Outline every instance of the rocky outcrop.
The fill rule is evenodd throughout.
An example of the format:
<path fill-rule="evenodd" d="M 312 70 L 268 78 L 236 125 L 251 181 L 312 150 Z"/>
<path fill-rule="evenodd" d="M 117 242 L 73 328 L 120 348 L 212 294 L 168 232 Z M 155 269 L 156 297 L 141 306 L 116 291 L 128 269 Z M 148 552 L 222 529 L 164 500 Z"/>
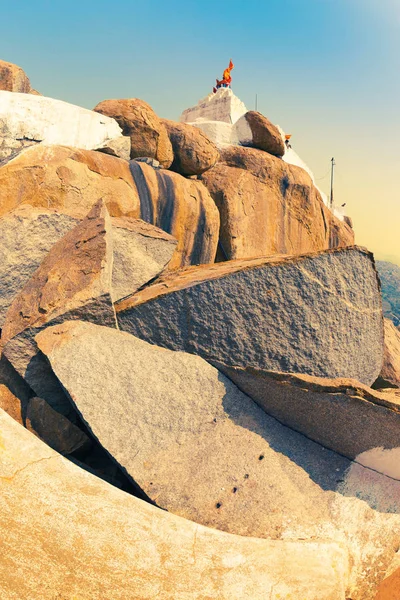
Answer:
<path fill-rule="evenodd" d="M 202 179 L 219 209 L 221 221 L 219 247 L 219 260 L 247 258 L 283 253 L 298 254 L 354 244 L 354 233 L 348 225 L 338 220 L 324 204 L 310 177 L 303 169 L 287 164 L 278 158 L 259 150 L 232 146 L 221 151 L 221 161 L 213 168 L 202 175 Z"/>
<path fill-rule="evenodd" d="M 80 222 L 76 219 L 50 209 L 36 208 L 29 205 L 20 205 L 16 210 L 0 218 L 0 238 L 2 242 L 0 249 L 0 327 L 3 326 L 6 313 L 14 298 L 28 281 L 54 244 Z M 122 217 L 111 219 L 113 246 L 112 296 L 114 301 L 121 299 L 152 279 L 164 269 L 174 254 L 177 242 L 171 236 L 159 229 L 138 219 Z"/>
<path fill-rule="evenodd" d="M 384 348 L 384 361 L 381 373 L 376 383 L 378 387 L 389 387 L 393 386 L 400 387 L 400 330 L 389 320 L 384 318 L 384 335 L 385 339 Z"/>
<path fill-rule="evenodd" d="M 0 90 L 5 91 L 21 93 L 31 93 L 37 94 L 39 93 L 32 89 L 28 76 L 25 73 L 19 66 L 2 60 L 0 60 Z"/>
<path fill-rule="evenodd" d="M 244 538 L 205 528 L 160 510 L 109 485 L 64 459 L 0 411 L 0 423 L 2 458 L 0 465 L 0 533 L 4 546 L 0 563 L 0 593 L 2 600 L 29 598 L 52 600 L 58 596 L 69 599 L 82 597 L 82 589 L 87 600 L 99 597 L 120 600 L 131 598 L 170 600 L 197 600 L 200 592 L 211 600 L 241 600 L 245 597 L 254 600 L 264 600 L 267 594 L 290 594 L 310 600 L 343 600 L 348 576 L 348 559 L 343 546 L 325 541 L 279 541 Z"/>
<path fill-rule="evenodd" d="M 270 122 L 268 118 L 256 111 L 249 111 L 239 119 L 235 125 L 235 130 L 240 144 L 244 146 L 248 146 L 256 148 L 278 157 L 282 157 L 285 153 L 285 146 L 282 135 L 277 127 Z"/>
<path fill-rule="evenodd" d="M 68 455 L 76 452 L 89 450 L 91 446 L 91 441 L 85 433 L 61 414 L 53 409 L 46 401 L 38 397 L 34 397 L 29 401 L 26 414 L 26 425 L 27 429 L 36 435 L 52 448 L 61 454 Z"/>
<path fill-rule="evenodd" d="M 377 449 L 385 448 L 387 450 L 400 448 L 400 393 L 379 393 L 353 380 L 345 379 L 332 380 L 292 374 L 262 371 L 250 367 L 246 368 L 232 367 L 213 361 L 214 365 L 269 414 L 284 424 L 326 447 L 352 460 L 356 459 L 367 467 Z M 387 465 L 383 463 L 380 468 L 385 475 L 397 477 L 400 472 L 389 460 Z M 358 458 L 362 453 L 364 458 Z"/>
<path fill-rule="evenodd" d="M 102 153 L 55 146 L 41 146 L 29 149 L 0 169 L 0 217 L 22 204 L 29 204 L 35 207 L 50 208 L 74 218 L 82 219 L 99 198 L 103 198 L 112 217 L 128 216 L 141 219 L 160 228 L 174 236 L 179 242 L 171 267 L 213 262 L 217 249 L 219 225 L 219 213 L 207 190 L 201 182 L 186 179 L 176 173 L 155 169 L 146 163 L 134 161 L 130 163 Z"/>
<path fill-rule="evenodd" d="M 382 367 L 383 353 L 383 324 L 380 293 L 377 276 L 372 257 L 366 250 L 356 247 L 295 257 L 273 257 L 223 263 L 217 265 L 184 269 L 165 277 L 116 305 L 117 315 L 120 328 L 157 345 L 198 354 L 208 359 L 214 359 L 229 365 L 298 373 L 330 378 L 343 377 L 356 379 L 368 385 L 374 382 Z"/>
<path fill-rule="evenodd" d="M 85 149 L 92 149 L 102 145 L 106 142 L 121 135 L 121 131 L 116 121 L 105 116 L 101 116 L 97 113 L 56 99 L 39 96 L 0 91 L 0 161 L 18 153 L 24 146 L 42 142 L 46 144 L 62 145 Z"/>
<path fill-rule="evenodd" d="M 19 373 L 36 393 L 58 411 L 67 415 L 70 411 L 70 407 L 58 383 L 50 371 L 47 363 L 37 351 L 33 337 L 42 329 L 53 323 L 61 322 L 66 319 L 77 318 L 92 320 L 112 327 L 116 325 L 111 293 L 112 263 L 112 245 L 111 222 L 103 202 L 99 201 L 84 220 L 69 232 L 53 246 L 37 270 L 13 302 L 7 314 L 2 334 L 5 355 Z"/>
<path fill-rule="evenodd" d="M 400 482 L 329 451 L 280 424 L 269 416 L 214 368 L 199 357 L 155 347 L 122 332 L 88 323 L 74 321 L 46 329 L 37 336 L 38 346 L 47 357 L 55 373 L 96 438 L 157 505 L 177 514 L 206 525 L 241 535 L 275 539 L 319 539 L 322 535 L 328 541 L 341 544 L 349 553 L 351 568 L 348 597 L 358 600 L 373 598 L 373 593 L 383 571 L 392 560 L 400 541 Z"/>
<path fill-rule="evenodd" d="M 25 151 L 17 157 L 0 168 L 0 216 L 12 211 L 21 204 L 29 204 L 35 207 L 55 209 L 59 212 L 82 220 L 101 197 L 105 201 L 111 216 L 128 216 L 138 218 L 140 214 L 140 203 L 137 190 L 131 176 L 128 162 L 99 152 L 56 146 L 45 146 L 39 145 Z"/>
<path fill-rule="evenodd" d="M 131 172 L 137 187 L 141 205 L 141 219 L 153 224 L 174 236 L 178 241 L 177 250 L 170 264 L 171 269 L 194 264 L 205 264 L 214 262 L 217 249 L 219 229 L 219 213 L 212 198 L 202 183 L 194 180 L 189 180 L 176 173 L 164 170 L 156 169 L 143 162 L 131 161 Z"/>
<path fill-rule="evenodd" d="M 171 169 L 185 176 L 199 175 L 206 171 L 215 165 L 219 159 L 219 153 L 217 148 L 202 131 L 193 126 L 164 119 L 162 122 L 165 126 L 174 151 L 174 158 Z"/>
<path fill-rule="evenodd" d="M 171 166 L 173 159 L 173 150 L 164 125 L 150 106 L 145 102 L 136 98 L 131 99 L 106 100 L 99 103 L 94 109 L 94 111 L 115 119 L 121 128 L 124 135 L 129 136 L 131 140 L 131 158 L 140 157 L 148 157 L 157 159 L 163 167 L 167 168 Z"/>

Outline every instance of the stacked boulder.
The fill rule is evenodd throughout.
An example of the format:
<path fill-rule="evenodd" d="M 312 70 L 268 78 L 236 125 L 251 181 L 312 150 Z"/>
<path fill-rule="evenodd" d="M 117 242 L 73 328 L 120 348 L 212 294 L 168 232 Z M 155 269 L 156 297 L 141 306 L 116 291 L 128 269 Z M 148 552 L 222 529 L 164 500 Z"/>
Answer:
<path fill-rule="evenodd" d="M 219 148 L 195 126 L 159 119 L 149 105 L 137 99 L 103 101 L 81 121 L 87 123 L 68 133 L 68 120 L 77 108 L 48 103 L 47 122 L 32 110 L 39 134 L 30 148 L 14 147 L 25 119 L 12 111 L 2 118 L 15 124 L 2 137 L 5 158 L 0 166 L 0 342 L 0 533 L 4 546 L 0 563 L 0 595 L 2 599 L 107 598 L 241 599 L 373 600 L 381 584 L 384 591 L 396 581 L 400 540 L 400 391 L 396 386 L 398 340 L 383 322 L 380 286 L 372 254 L 353 244 L 353 232 L 326 208 L 306 171 L 283 162 L 280 132 L 262 115 L 246 113 L 224 92 L 223 105 L 235 110 L 244 145 Z M 3 92 L 10 106 L 18 106 L 20 93 Z"/>

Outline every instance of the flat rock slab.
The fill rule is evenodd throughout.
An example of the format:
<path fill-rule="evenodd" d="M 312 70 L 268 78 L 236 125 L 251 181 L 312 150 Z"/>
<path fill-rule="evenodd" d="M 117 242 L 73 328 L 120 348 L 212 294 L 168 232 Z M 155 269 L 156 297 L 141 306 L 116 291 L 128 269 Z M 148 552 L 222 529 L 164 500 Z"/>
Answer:
<path fill-rule="evenodd" d="M 54 372 L 95 437 L 152 501 L 161 507 L 202 524 L 241 535 L 278 539 L 324 539 L 341 544 L 349 551 L 352 563 L 351 580 L 352 600 L 371 599 L 384 566 L 390 563 L 400 541 L 400 482 L 339 456 L 286 427 L 269 416 L 236 386 L 200 357 L 156 347 L 125 333 L 88 323 L 73 321 L 47 329 L 36 336 L 38 346 L 48 359 Z"/>
<path fill-rule="evenodd" d="M 43 142 L 47 144 L 65 145 L 83 149 L 92 149 L 102 145 L 107 141 L 122 135 L 121 129 L 114 119 L 63 101 L 51 98 L 23 93 L 17 93 L 6 91 L 0 91 L 0 130 L 1 134 L 0 149 L 0 160 L 6 158 L 19 151 L 25 146 L 24 142 L 33 143 Z"/>
<path fill-rule="evenodd" d="M 348 574 L 348 559 L 345 551 L 340 545 L 323 541 L 278 541 L 244 538 L 212 530 L 167 513 L 111 486 L 61 457 L 0 410 L 0 535 L 2 542 L 2 554 L 0 564 L 0 595 L 3 600 L 54 600 L 58 598 L 65 600 L 83 599 L 142 600 L 198 600 L 200 592 L 203 598 L 219 600 L 262 600 L 295 597 L 310 600 L 344 600 Z"/>
<path fill-rule="evenodd" d="M 383 359 L 383 324 L 380 291 L 372 254 L 357 246 L 296 257 L 282 256 L 230 262 L 181 270 L 163 278 L 116 305 L 118 323 L 121 329 L 157 345 L 193 353 L 231 365 L 333 378 L 342 377 L 355 379 L 368 385 L 372 384 L 380 372 Z"/>
<path fill-rule="evenodd" d="M 284 424 L 326 447 L 352 459 L 360 460 L 358 455 L 378 449 L 390 450 L 400 448 L 400 390 L 396 395 L 395 391 L 384 393 L 378 392 L 353 380 L 341 379 L 332 380 L 292 374 L 261 371 L 253 368 L 230 367 L 212 360 L 212 364 L 228 377 L 270 415 L 274 417 Z M 387 465 L 383 464 L 375 468 L 385 474 L 397 478 L 400 474 L 400 469 L 389 461 Z"/>
<path fill-rule="evenodd" d="M 112 266 L 112 242 L 111 221 L 103 201 L 101 199 L 93 208 L 85 219 L 72 229 L 53 246 L 39 267 L 14 300 L 8 311 L 2 334 L 5 355 L 19 373 L 35 391 L 37 395 L 50 403 L 53 408 L 68 414 L 70 406 L 50 369 L 38 352 L 34 340 L 34 335 L 50 323 L 61 322 L 66 319 L 77 318 L 92 320 L 113 327 L 116 323 L 111 294 Z"/>

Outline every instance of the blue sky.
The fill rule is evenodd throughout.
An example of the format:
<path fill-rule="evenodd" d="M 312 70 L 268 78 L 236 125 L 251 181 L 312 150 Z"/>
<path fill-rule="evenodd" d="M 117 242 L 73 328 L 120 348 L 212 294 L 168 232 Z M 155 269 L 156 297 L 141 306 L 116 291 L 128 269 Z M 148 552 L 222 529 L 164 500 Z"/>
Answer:
<path fill-rule="evenodd" d="M 328 189 L 330 177 L 325 177 L 331 157 L 335 156 L 337 167 L 336 200 L 345 203 L 354 221 L 357 243 L 368 246 L 380 258 L 390 258 L 400 264 L 400 195 L 397 182 L 400 164 L 399 137 L 400 0 L 214 0 L 127 1 L 82 0 L 78 1 L 13 0 L 1 3 L 2 33 L 0 40 L 0 58 L 21 65 L 28 74 L 34 87 L 46 95 L 63 99 L 90 108 L 105 98 L 138 97 L 148 101 L 160 116 L 177 119 L 182 110 L 207 94 L 231 57 L 236 65 L 232 74 L 234 92 L 252 109 L 257 92 L 259 110 L 293 135 L 293 146 L 314 171 L 321 187 Z"/>

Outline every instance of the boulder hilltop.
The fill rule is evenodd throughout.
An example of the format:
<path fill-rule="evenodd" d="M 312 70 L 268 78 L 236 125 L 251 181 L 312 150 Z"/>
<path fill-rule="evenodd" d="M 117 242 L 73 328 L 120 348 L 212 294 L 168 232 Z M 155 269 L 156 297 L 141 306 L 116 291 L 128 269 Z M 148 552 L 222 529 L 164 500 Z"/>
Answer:
<path fill-rule="evenodd" d="M 0 60 L 0 537 L 3 542 L 0 563 L 0 600 L 152 600 L 380 600 L 397 597 L 400 568 L 400 334 L 392 322 L 384 320 L 380 281 L 372 253 L 357 245 L 351 219 L 329 204 L 308 167 L 286 141 L 284 131 L 266 115 L 248 109 L 229 87 L 217 90 L 183 113 L 179 121 L 166 120 L 141 98 L 103 99 L 91 110 L 37 94 L 21 67 Z"/>

